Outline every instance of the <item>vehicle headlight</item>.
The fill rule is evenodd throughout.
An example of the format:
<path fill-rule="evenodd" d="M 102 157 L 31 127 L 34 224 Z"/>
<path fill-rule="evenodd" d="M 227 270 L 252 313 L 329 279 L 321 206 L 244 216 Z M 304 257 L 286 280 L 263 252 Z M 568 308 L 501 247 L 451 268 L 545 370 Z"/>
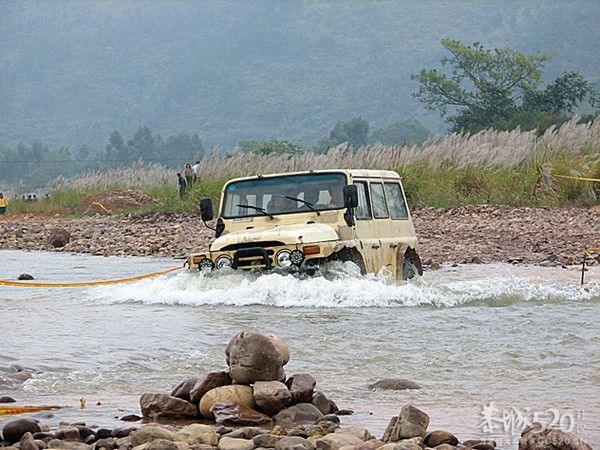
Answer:
<path fill-rule="evenodd" d="M 214 264 L 213 261 L 208 258 L 204 258 L 198 265 L 199 270 L 211 270 L 214 268 Z"/>
<path fill-rule="evenodd" d="M 292 264 L 297 265 L 295 266 L 300 266 L 304 260 L 305 257 L 303 252 L 299 250 L 293 250 L 290 254 L 289 258 Z"/>
<path fill-rule="evenodd" d="M 215 265 L 217 269 L 221 269 L 227 267 L 232 267 L 233 263 L 231 258 L 227 255 L 220 255 L 216 260 Z"/>
<path fill-rule="evenodd" d="M 288 250 L 281 250 L 277 255 L 277 260 L 278 266 L 283 267 L 289 267 L 293 264 L 290 260 L 290 251 Z"/>

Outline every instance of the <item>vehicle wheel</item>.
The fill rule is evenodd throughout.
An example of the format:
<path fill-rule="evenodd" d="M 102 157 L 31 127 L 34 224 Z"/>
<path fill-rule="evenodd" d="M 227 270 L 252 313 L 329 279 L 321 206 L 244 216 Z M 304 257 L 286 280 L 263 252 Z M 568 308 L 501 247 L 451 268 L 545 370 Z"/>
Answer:
<path fill-rule="evenodd" d="M 416 251 L 410 247 L 408 247 L 404 255 L 403 270 L 403 280 L 408 280 L 414 278 L 417 274 L 421 276 L 423 272 L 420 258 Z"/>
<path fill-rule="evenodd" d="M 336 260 L 344 262 L 348 261 L 352 262 L 357 265 L 360 269 L 362 275 L 365 275 L 367 273 L 365 264 L 361 254 L 356 249 L 352 248 L 344 248 L 338 252 L 334 254 L 330 260 Z"/>

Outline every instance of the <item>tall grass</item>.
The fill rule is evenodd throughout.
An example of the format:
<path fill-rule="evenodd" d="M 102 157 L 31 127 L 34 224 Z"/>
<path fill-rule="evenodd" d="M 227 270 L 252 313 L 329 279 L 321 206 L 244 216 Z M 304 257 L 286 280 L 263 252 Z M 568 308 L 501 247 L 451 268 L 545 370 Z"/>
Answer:
<path fill-rule="evenodd" d="M 443 138 L 432 138 L 421 145 L 410 144 L 403 147 L 376 145 L 353 149 L 343 145 L 331 149 L 325 154 L 306 153 L 299 155 L 256 155 L 236 151 L 225 157 L 216 149 L 200 162 L 200 179 L 182 201 L 177 197 L 177 180 L 174 172 L 158 165 L 139 162 L 130 167 L 103 172 L 90 172 L 74 179 L 57 178 L 47 186 L 46 191 L 52 192 L 53 201 L 62 207 L 72 208 L 86 195 L 117 189 L 138 189 L 160 200 L 158 209 L 181 211 L 196 209 L 200 197 L 209 196 L 216 200 L 224 183 L 230 178 L 278 172 L 339 168 L 356 168 L 393 170 L 402 175 L 408 199 L 412 206 L 419 205 L 446 207 L 464 203 L 484 203 L 538 206 L 589 206 L 599 203 L 600 183 L 561 178 L 565 176 L 596 178 L 600 177 L 600 117 L 590 123 L 578 123 L 577 117 L 558 128 L 548 129 L 541 137 L 534 131 L 506 131 L 486 130 L 474 135 L 453 134 Z"/>

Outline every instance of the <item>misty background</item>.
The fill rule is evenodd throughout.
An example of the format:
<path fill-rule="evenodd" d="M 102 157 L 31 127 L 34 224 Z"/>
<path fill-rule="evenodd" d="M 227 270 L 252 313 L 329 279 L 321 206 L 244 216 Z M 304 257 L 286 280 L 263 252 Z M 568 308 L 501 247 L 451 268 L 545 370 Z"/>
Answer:
<path fill-rule="evenodd" d="M 600 0 L 459 1 L 455 0 L 359 1 L 277 1 L 273 0 L 237 1 L 72 1 L 68 0 L 36 1 L 4 0 L 0 4 L 0 145 L 15 147 L 20 141 L 30 145 L 36 139 L 53 148 L 66 147 L 75 155 L 81 145 L 104 149 L 114 129 L 129 139 L 142 125 L 165 137 L 185 131 L 199 136 L 205 148 L 231 149 L 244 140 L 280 139 L 292 142 L 314 142 L 328 135 L 337 122 L 360 116 L 368 121 L 372 131 L 413 118 L 438 135 L 448 130 L 437 112 L 426 111 L 412 95 L 419 87 L 409 76 L 424 69 L 441 68 L 440 59 L 448 54 L 439 42 L 443 38 L 455 39 L 469 45 L 476 41 L 489 48 L 509 46 L 525 54 L 548 52 L 557 55 L 546 66 L 545 81 L 553 80 L 567 71 L 576 71 L 597 84 L 600 74 Z"/>

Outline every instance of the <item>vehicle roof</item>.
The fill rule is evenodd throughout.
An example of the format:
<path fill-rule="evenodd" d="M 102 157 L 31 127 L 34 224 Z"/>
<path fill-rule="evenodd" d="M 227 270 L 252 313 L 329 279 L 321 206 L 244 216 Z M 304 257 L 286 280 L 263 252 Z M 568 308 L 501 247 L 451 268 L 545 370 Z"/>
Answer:
<path fill-rule="evenodd" d="M 323 169 L 321 170 L 308 170 L 304 171 L 288 172 L 265 174 L 261 174 L 253 176 L 236 178 L 229 181 L 228 183 L 246 180 L 262 178 L 271 178 L 285 176 L 309 174 L 332 173 L 341 173 L 348 174 L 353 178 L 401 178 L 397 172 L 389 170 L 356 169 Z"/>

